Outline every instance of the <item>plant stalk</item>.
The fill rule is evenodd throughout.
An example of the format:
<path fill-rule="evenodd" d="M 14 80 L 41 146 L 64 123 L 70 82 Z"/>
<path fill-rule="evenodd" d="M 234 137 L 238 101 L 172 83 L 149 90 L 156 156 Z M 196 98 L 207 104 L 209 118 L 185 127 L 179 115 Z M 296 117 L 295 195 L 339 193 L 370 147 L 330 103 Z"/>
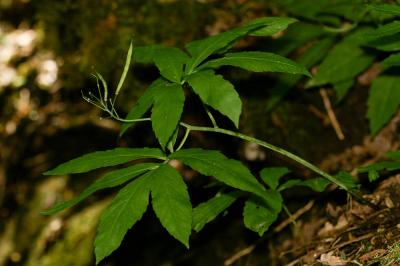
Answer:
<path fill-rule="evenodd" d="M 251 142 L 255 143 L 263 147 L 273 151 L 293 160 L 297 162 L 316 173 L 327 179 L 346 191 L 353 196 L 362 203 L 366 204 L 371 207 L 376 208 L 376 206 L 370 202 L 364 199 L 353 190 L 349 189 L 344 183 L 337 179 L 311 163 L 292 153 L 288 151 L 278 147 L 266 142 L 249 136 L 241 133 L 228 130 L 220 128 L 216 128 L 195 126 L 191 125 L 181 122 L 180 125 L 192 131 L 198 131 L 219 133 L 228 135 L 242 139 Z"/>

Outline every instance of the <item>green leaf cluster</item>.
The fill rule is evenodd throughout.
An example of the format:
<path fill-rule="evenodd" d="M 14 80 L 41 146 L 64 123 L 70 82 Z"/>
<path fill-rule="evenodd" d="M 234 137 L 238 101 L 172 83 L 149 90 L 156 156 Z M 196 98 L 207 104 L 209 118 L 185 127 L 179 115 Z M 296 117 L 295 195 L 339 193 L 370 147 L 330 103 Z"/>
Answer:
<path fill-rule="evenodd" d="M 368 4 L 361 0 L 354 1 L 346 0 L 301 1 L 289 0 L 275 1 L 277 6 L 291 15 L 302 19 L 308 19 L 308 23 L 301 22 L 290 28 L 283 37 L 279 39 L 274 44 L 267 47 L 270 51 L 285 55 L 292 54 L 297 50 L 302 49 L 302 53 L 295 53 L 295 60 L 308 68 L 315 67 L 316 73 L 314 77 L 306 83 L 306 88 L 332 88 L 336 95 L 336 102 L 340 103 L 357 83 L 357 77 L 373 66 L 379 71 L 379 76 L 373 79 L 369 91 L 366 116 L 369 121 L 369 127 L 372 134 L 377 134 L 399 109 L 398 85 L 397 74 L 400 63 L 400 35 L 399 4 L 376 3 Z M 281 76 L 271 90 L 271 95 L 267 105 L 267 110 L 274 108 L 290 89 L 301 83 L 301 78 L 297 76 Z M 319 47 L 321 50 L 313 55 L 313 50 L 318 51 Z M 304 51 L 303 47 L 308 45 L 309 48 Z M 343 22 L 344 18 L 348 22 Z"/>

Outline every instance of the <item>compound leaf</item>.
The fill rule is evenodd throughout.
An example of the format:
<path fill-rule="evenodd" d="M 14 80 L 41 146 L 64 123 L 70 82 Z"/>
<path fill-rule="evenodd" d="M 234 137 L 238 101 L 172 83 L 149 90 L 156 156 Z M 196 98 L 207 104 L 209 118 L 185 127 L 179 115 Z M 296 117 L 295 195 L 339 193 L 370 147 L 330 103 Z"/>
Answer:
<path fill-rule="evenodd" d="M 178 84 L 173 84 L 167 83 L 162 86 L 155 88 L 154 101 L 154 105 L 152 109 L 151 119 L 152 123 L 153 130 L 162 148 L 166 146 L 168 142 L 173 135 L 178 124 L 180 120 L 183 109 L 184 103 L 184 93 L 182 87 Z"/>
<path fill-rule="evenodd" d="M 88 171 L 104 167 L 116 165 L 139 159 L 149 158 L 160 159 L 165 159 L 165 155 L 160 149 L 152 148 L 115 148 L 115 149 L 104 151 L 99 151 L 87 154 L 69 161 L 60 165 L 55 168 L 44 173 L 44 175 L 58 175 L 80 173 L 88 172 Z"/>
<path fill-rule="evenodd" d="M 189 58 L 189 56 L 179 49 L 172 47 L 163 47 L 154 52 L 154 61 L 162 76 L 171 81 L 175 83 L 180 83 L 182 77 L 183 69 L 183 65 Z"/>
<path fill-rule="evenodd" d="M 218 151 L 195 149 L 186 149 L 184 150 L 180 150 L 174 153 L 169 157 L 172 159 L 176 159 L 181 161 L 185 164 L 206 176 L 213 176 L 218 180 L 232 187 L 245 191 L 253 193 L 261 197 L 266 197 L 264 188 L 251 173 L 241 162 L 234 160 L 228 159 Z"/>
<path fill-rule="evenodd" d="M 239 119 L 241 112 L 242 103 L 237 92 L 235 91 L 233 86 L 230 82 L 226 80 L 220 75 L 215 75 L 211 69 L 206 71 L 200 71 L 193 74 L 187 77 L 187 81 L 193 89 L 196 94 L 198 94 L 202 101 L 206 104 L 217 110 L 221 113 L 229 117 L 232 122 L 238 127 Z"/>
<path fill-rule="evenodd" d="M 368 107 L 367 116 L 369 120 L 370 124 L 370 129 L 372 134 L 376 134 L 390 119 L 394 115 L 398 108 L 400 104 L 400 90 L 399 86 L 400 82 L 400 77 L 393 75 L 382 75 L 374 80 L 370 89 L 370 93 L 368 101 Z"/>
<path fill-rule="evenodd" d="M 208 61 L 208 62 L 199 68 L 217 68 L 221 66 L 227 65 L 239 67 L 250 71 L 257 72 L 280 72 L 294 74 L 303 74 L 309 76 L 310 75 L 306 68 L 291 60 L 287 58 L 272 53 L 262 52 L 239 52 L 235 53 L 227 53 L 224 57 Z"/>
<path fill-rule="evenodd" d="M 164 164 L 154 171 L 151 182 L 151 186 L 152 202 L 153 208 L 162 225 L 171 235 L 182 243 L 188 248 L 189 246 L 189 237 L 191 233 L 192 223 L 192 208 L 186 185 L 183 181 L 178 171 L 167 164 Z"/>
<path fill-rule="evenodd" d="M 266 198 L 262 198 L 254 196 L 246 201 L 243 213 L 244 219 L 244 223 L 247 228 L 257 233 L 261 236 L 267 231 L 269 227 L 277 218 L 282 208 L 282 202 L 283 200 L 279 192 L 272 190 L 268 190 L 267 193 L 268 196 Z"/>
<path fill-rule="evenodd" d="M 208 223 L 213 220 L 222 212 L 226 209 L 232 204 L 233 204 L 240 194 L 237 192 L 218 194 L 214 197 L 205 202 L 202 203 L 193 209 L 193 218 L 192 227 L 197 233 Z"/>
<path fill-rule="evenodd" d="M 150 183 L 149 175 L 151 172 L 136 179 L 123 188 L 117 195 L 101 216 L 100 222 L 97 233 L 94 245 L 95 245 L 96 264 L 109 255 L 120 246 L 124 236 L 128 230 L 139 220 L 140 220 L 147 208 L 150 190 Z"/>
<path fill-rule="evenodd" d="M 110 172 L 106 174 L 102 177 L 97 180 L 88 187 L 77 197 L 71 200 L 67 201 L 61 202 L 57 204 L 51 208 L 45 211 L 41 212 L 44 215 L 52 215 L 61 211 L 67 208 L 69 208 L 77 204 L 83 200 L 97 191 L 102 189 L 114 187 L 122 184 L 137 176 L 138 176 L 148 171 L 153 170 L 158 167 L 159 164 L 153 163 L 143 163 Z"/>

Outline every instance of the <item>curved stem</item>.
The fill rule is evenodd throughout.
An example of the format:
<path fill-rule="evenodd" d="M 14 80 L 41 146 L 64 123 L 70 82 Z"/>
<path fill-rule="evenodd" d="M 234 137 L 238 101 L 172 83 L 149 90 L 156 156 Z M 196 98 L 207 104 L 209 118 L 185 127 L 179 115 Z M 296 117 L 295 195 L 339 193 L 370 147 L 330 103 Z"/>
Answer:
<path fill-rule="evenodd" d="M 186 131 L 184 136 L 177 149 L 175 150 L 178 151 L 182 148 L 186 141 L 189 135 L 190 131 L 190 129 L 186 128 Z"/>
<path fill-rule="evenodd" d="M 377 207 L 364 199 L 354 191 L 350 189 L 341 181 L 336 178 L 325 172 L 321 169 L 311 163 L 292 153 L 288 151 L 261 140 L 245 135 L 241 133 L 228 130 L 220 128 L 215 128 L 194 126 L 181 122 L 180 125 L 192 131 L 199 131 L 219 133 L 228 135 L 232 136 L 251 142 L 255 143 L 261 146 L 280 154 L 297 162 L 316 173 L 339 186 L 341 188 L 345 190 L 356 198 L 360 201 L 370 206 Z"/>
<path fill-rule="evenodd" d="M 215 119 L 212 114 L 208 108 L 204 103 L 203 106 L 204 107 L 207 114 L 209 118 L 212 123 L 214 128 L 218 128 L 218 126 Z"/>

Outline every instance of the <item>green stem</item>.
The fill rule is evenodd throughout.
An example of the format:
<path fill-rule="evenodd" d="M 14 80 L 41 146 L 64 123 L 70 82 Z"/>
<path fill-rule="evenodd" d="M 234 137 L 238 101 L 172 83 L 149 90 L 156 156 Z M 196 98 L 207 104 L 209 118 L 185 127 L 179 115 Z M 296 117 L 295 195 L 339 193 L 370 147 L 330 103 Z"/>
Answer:
<path fill-rule="evenodd" d="M 289 210 L 286 205 L 283 204 L 282 206 L 284 210 L 288 216 L 290 220 L 296 228 L 298 226 L 296 221 L 292 214 Z"/>
<path fill-rule="evenodd" d="M 147 118 L 133 119 L 123 119 L 118 117 L 113 114 L 114 113 L 109 112 L 109 113 L 111 116 L 113 118 L 118 121 L 126 123 L 142 122 L 145 121 L 151 121 L 151 118 Z"/>
<path fill-rule="evenodd" d="M 218 128 L 218 126 L 215 119 L 212 114 L 209 110 L 207 106 L 203 104 L 204 107 L 209 118 L 212 123 L 214 128 Z"/>
<path fill-rule="evenodd" d="M 186 128 L 186 131 L 184 136 L 181 142 L 176 150 L 177 150 L 177 151 L 181 149 L 185 143 L 189 135 L 190 131 L 190 129 Z"/>
<path fill-rule="evenodd" d="M 280 154 L 297 162 L 316 173 L 339 186 L 341 188 L 345 190 L 360 201 L 371 206 L 377 207 L 364 199 L 354 191 L 348 188 L 344 183 L 327 173 L 322 170 L 316 166 L 298 156 L 290 152 L 283 149 L 261 140 L 245 135 L 241 133 L 228 130 L 220 128 L 215 128 L 194 126 L 181 122 L 180 125 L 192 131 L 198 131 L 219 133 L 228 135 L 232 136 L 251 142 L 255 143 L 261 146 Z"/>

